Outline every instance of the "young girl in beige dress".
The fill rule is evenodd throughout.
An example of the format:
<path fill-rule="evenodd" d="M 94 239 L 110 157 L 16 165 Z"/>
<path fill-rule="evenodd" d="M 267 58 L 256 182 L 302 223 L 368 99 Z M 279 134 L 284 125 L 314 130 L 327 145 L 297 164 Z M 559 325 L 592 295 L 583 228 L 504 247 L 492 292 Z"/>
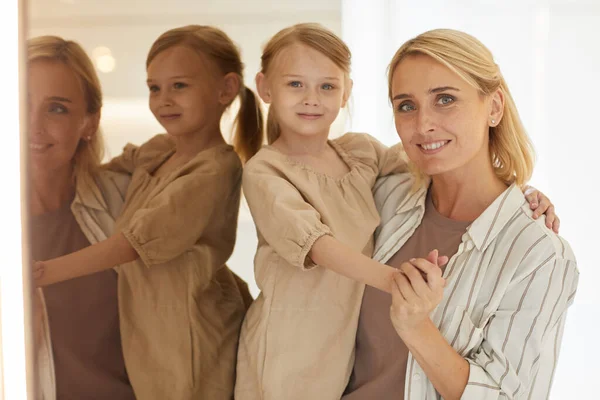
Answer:
<path fill-rule="evenodd" d="M 373 234 L 380 221 L 372 193 L 377 177 L 407 170 L 402 148 L 387 148 L 367 134 L 346 134 L 336 140 L 328 140 L 330 128 L 350 94 L 352 83 L 349 77 L 351 56 L 348 48 L 337 36 L 317 24 L 300 24 L 280 31 L 267 43 L 262 56 L 262 70 L 255 77 L 259 95 L 270 106 L 267 125 L 268 146 L 263 147 L 244 167 L 243 189 L 257 228 L 258 247 L 255 259 L 255 277 L 261 293 L 249 309 L 242 327 L 238 355 L 236 399 L 291 399 L 308 390 L 320 399 L 340 399 L 346 385 L 318 384 L 314 374 L 327 370 L 332 382 L 347 382 L 346 372 L 352 364 L 351 354 L 355 344 L 353 338 L 339 333 L 348 330 L 356 331 L 364 283 L 390 293 L 391 278 L 396 270 L 372 260 Z M 435 251 L 428 256 L 428 261 L 439 265 L 447 261 L 447 257 L 438 257 Z"/>
<path fill-rule="evenodd" d="M 188 26 L 167 31 L 156 40 L 149 52 L 147 66 L 150 110 L 168 133 L 154 137 L 140 147 L 127 145 L 122 155 L 112 160 L 105 168 L 132 174 L 123 211 L 117 221 L 114 235 L 94 245 L 69 255 L 36 264 L 34 269 L 38 285 L 43 286 L 119 266 L 118 288 L 120 319 L 125 361 L 130 381 L 139 399 L 230 399 L 233 395 L 236 353 L 240 326 L 247 306 L 241 284 L 225 264 L 234 247 L 241 188 L 242 164 L 258 150 L 262 142 L 262 117 L 253 92 L 244 86 L 242 74 L 243 66 L 236 46 L 221 30 L 203 26 Z M 222 114 L 239 95 L 241 106 L 238 114 L 234 148 L 226 143 L 220 131 Z"/>
<path fill-rule="evenodd" d="M 280 31 L 267 43 L 262 56 L 262 69 L 256 78 L 259 95 L 270 106 L 267 125 L 268 143 L 245 167 L 243 183 L 244 192 L 257 227 L 259 244 L 255 260 L 256 280 L 261 292 L 249 310 L 242 328 L 238 358 L 236 399 L 285 399 L 293 389 L 295 379 L 305 382 L 313 363 L 339 365 L 340 350 L 355 344 L 340 342 L 335 334 L 324 337 L 318 330 L 323 323 L 335 327 L 332 332 L 353 328 L 359 312 L 359 307 L 347 307 L 351 299 L 362 295 L 362 284 L 369 284 L 386 291 L 394 269 L 371 260 L 374 232 L 379 223 L 379 217 L 373 200 L 372 189 L 378 176 L 407 170 L 401 149 L 389 149 L 367 134 L 347 134 L 335 140 L 328 140 L 330 127 L 347 101 L 351 90 L 349 49 L 336 35 L 317 25 L 301 24 Z M 323 398 L 329 398 L 338 388 L 321 388 Z M 306 349 L 301 343 L 311 343 L 311 351 L 295 352 L 296 346 Z"/>

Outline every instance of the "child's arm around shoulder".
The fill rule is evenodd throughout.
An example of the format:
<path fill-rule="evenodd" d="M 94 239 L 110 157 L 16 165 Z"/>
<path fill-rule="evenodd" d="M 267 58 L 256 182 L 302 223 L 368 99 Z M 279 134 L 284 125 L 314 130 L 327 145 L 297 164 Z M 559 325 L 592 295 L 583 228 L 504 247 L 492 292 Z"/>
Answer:
<path fill-rule="evenodd" d="M 400 143 L 390 147 L 386 146 L 369 134 L 363 133 L 347 133 L 339 139 L 352 153 L 365 160 L 372 160 L 375 169 L 376 169 L 378 176 L 384 176 L 399 173 L 408 172 L 408 160 L 402 144 Z"/>
<path fill-rule="evenodd" d="M 154 158 L 169 151 L 174 148 L 174 144 L 170 138 L 164 134 L 156 135 L 140 146 L 129 143 L 125 145 L 121 154 L 113 158 L 107 163 L 102 166 L 105 169 L 116 172 L 123 173 L 132 174 L 139 163 L 148 158 Z"/>

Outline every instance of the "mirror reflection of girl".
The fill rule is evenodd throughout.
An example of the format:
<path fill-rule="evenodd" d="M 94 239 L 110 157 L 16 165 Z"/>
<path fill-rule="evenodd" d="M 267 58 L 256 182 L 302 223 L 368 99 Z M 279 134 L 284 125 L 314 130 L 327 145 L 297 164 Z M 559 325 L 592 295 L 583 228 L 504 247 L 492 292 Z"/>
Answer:
<path fill-rule="evenodd" d="M 122 214 L 116 222 L 115 233 L 104 241 L 63 257 L 36 263 L 34 270 L 37 285 L 44 286 L 119 266 L 119 303 L 124 354 L 129 376 L 137 397 L 143 399 L 230 399 L 232 395 L 238 334 L 247 305 L 247 289 L 225 265 L 234 247 L 241 188 L 242 164 L 258 150 L 262 142 L 262 116 L 253 92 L 244 86 L 239 51 L 226 34 L 215 28 L 203 26 L 188 26 L 167 31 L 156 40 L 149 52 L 147 66 L 150 110 L 168 133 L 154 137 L 141 146 L 126 145 L 122 155 L 112 160 L 105 168 L 132 174 Z M 220 129 L 222 114 L 238 96 L 240 100 L 234 148 L 226 143 Z"/>
<path fill-rule="evenodd" d="M 299 24 L 280 31 L 267 43 L 262 56 L 262 69 L 256 78 L 259 95 L 270 106 L 267 125 L 268 146 L 264 147 L 245 167 L 243 187 L 258 233 L 258 248 L 255 260 L 256 281 L 262 292 L 249 310 L 242 328 L 238 358 L 236 397 L 242 399 L 266 398 L 271 399 L 314 398 L 310 395 L 303 396 L 292 389 L 299 386 L 323 399 L 339 399 L 344 389 L 343 384 L 329 385 L 310 379 L 315 364 L 321 364 L 320 370 L 327 369 L 332 380 L 347 373 L 343 368 L 327 368 L 328 365 L 350 365 L 354 338 L 340 333 L 356 326 L 364 283 L 389 294 L 395 269 L 371 259 L 373 248 L 373 234 L 380 221 L 372 193 L 376 178 L 408 170 L 402 148 L 387 148 L 367 134 L 347 134 L 337 139 L 328 140 L 331 126 L 350 96 L 352 83 L 349 77 L 351 56 L 348 47 L 333 33 L 316 24 Z M 432 251 L 425 263 L 436 266 L 447 261 L 447 257 L 439 257 Z"/>

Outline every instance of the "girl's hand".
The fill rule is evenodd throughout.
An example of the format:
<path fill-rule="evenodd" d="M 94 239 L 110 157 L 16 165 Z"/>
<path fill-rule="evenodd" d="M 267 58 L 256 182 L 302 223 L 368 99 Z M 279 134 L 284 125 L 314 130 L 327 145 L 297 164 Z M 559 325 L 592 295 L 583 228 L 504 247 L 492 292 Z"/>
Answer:
<path fill-rule="evenodd" d="M 442 275 L 440 266 L 448 262 L 448 257 L 438 257 L 438 251 L 434 250 L 424 259 L 420 258 L 411 260 L 402 264 L 394 276 L 392 284 L 392 305 L 390 309 L 390 316 L 394 327 L 400 336 L 414 329 L 418 329 L 422 323 L 428 320 L 430 314 L 441 301 L 443 297 L 443 292 L 446 282 Z"/>
<path fill-rule="evenodd" d="M 555 208 L 550 199 L 541 192 L 533 187 L 526 185 L 524 193 L 526 198 L 530 205 L 530 208 L 534 211 L 533 218 L 536 219 L 544 213 L 546 216 L 545 223 L 548 228 L 551 229 L 558 235 L 560 223 L 559 217 L 555 213 Z"/>
<path fill-rule="evenodd" d="M 44 273 L 44 263 L 40 261 L 35 261 L 34 259 L 32 268 L 33 272 L 34 285 L 37 287 L 40 286 L 39 283 L 40 279 L 43 277 Z"/>

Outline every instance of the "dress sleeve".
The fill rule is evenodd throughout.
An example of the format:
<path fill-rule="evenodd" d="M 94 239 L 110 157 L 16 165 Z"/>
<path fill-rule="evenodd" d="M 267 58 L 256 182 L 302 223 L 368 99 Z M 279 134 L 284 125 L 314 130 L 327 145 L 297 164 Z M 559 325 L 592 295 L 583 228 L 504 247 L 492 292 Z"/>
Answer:
<path fill-rule="evenodd" d="M 128 143 L 123 149 L 123 151 L 120 155 L 113 158 L 106 164 L 103 167 L 108 170 L 120 173 L 133 174 L 136 164 L 137 157 L 139 146 Z"/>
<path fill-rule="evenodd" d="M 243 190 L 253 218 L 259 232 L 278 255 L 292 265 L 302 269 L 308 269 L 316 266 L 308 256 L 313 245 L 320 237 L 331 234 L 329 227 L 322 223 L 320 213 L 304 199 L 299 191 L 281 174 L 264 166 L 262 167 L 246 167 L 243 180 Z"/>
<path fill-rule="evenodd" d="M 386 146 L 370 135 L 364 135 L 370 142 L 375 154 L 377 163 L 378 175 L 379 177 L 398 173 L 408 172 L 408 166 L 407 157 L 402 144 L 399 143 L 391 147 Z"/>
<path fill-rule="evenodd" d="M 193 246 L 200 238 L 211 220 L 216 208 L 231 192 L 231 185 L 239 183 L 240 174 L 238 173 L 237 182 L 231 182 L 234 178 L 226 171 L 215 170 L 189 174 L 179 177 L 165 187 L 165 189 L 148 202 L 147 206 L 136 211 L 122 232 L 136 251 L 146 266 L 150 266 L 163 263 L 175 258 Z"/>

